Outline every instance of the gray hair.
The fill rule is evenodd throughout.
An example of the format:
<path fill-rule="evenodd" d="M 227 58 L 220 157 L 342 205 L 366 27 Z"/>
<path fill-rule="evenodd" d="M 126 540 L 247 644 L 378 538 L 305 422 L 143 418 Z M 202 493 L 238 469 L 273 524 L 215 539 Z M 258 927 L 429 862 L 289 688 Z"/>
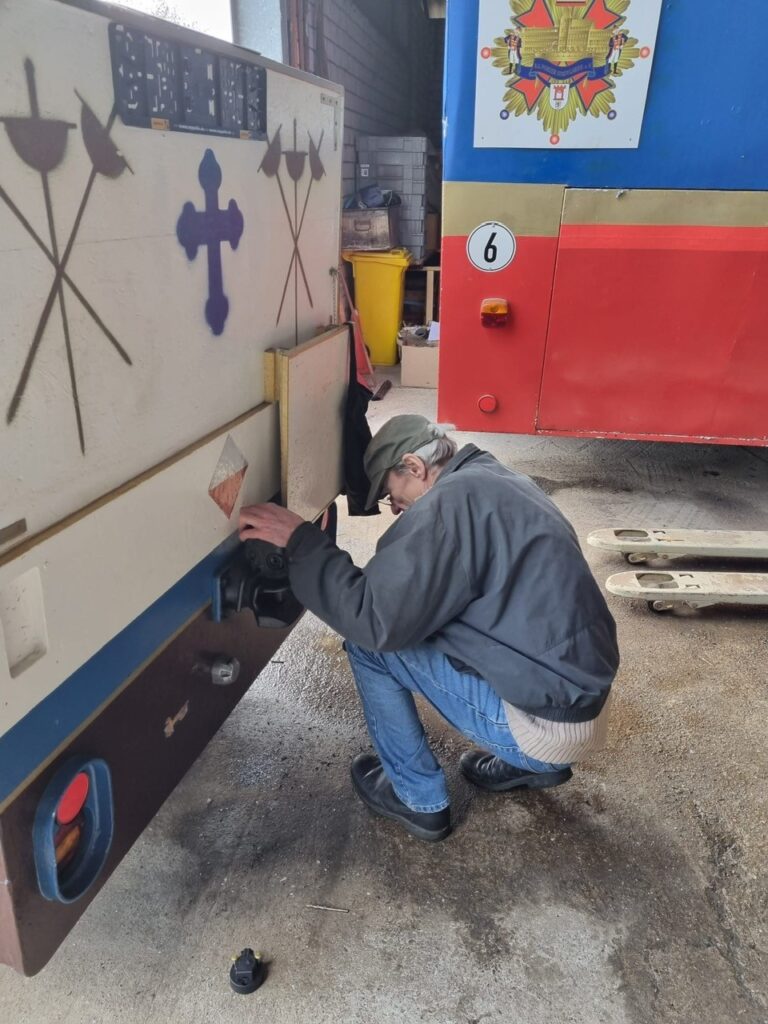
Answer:
<path fill-rule="evenodd" d="M 446 425 L 430 423 L 429 428 L 434 438 L 411 453 L 416 455 L 424 462 L 427 469 L 441 468 L 454 457 L 458 449 L 457 442 L 447 435 L 447 431 L 453 427 Z M 393 469 L 396 474 L 401 475 L 407 473 L 407 468 L 401 460 Z"/>

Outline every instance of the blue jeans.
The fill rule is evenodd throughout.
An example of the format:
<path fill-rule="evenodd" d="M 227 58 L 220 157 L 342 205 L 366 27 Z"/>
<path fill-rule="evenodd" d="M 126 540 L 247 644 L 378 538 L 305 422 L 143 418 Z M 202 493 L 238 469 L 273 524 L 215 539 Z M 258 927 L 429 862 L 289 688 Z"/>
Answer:
<path fill-rule="evenodd" d="M 347 652 L 360 696 L 371 739 L 398 798 L 414 811 L 429 813 L 448 807 L 449 801 L 444 774 L 430 748 L 414 702 L 414 694 L 420 694 L 460 733 L 506 762 L 532 772 L 552 771 L 565 767 L 539 761 L 526 756 L 520 749 L 509 727 L 502 700 L 485 680 L 473 674 L 456 670 L 445 655 L 429 644 L 398 652 L 370 652 L 347 641 Z"/>

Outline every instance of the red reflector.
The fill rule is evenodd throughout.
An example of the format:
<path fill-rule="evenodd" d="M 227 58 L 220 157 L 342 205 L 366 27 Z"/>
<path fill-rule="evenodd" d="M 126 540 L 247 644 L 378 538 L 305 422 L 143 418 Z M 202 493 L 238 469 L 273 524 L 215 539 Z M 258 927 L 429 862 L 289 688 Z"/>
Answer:
<path fill-rule="evenodd" d="M 482 314 L 481 318 L 482 326 L 487 327 L 502 327 L 507 325 L 509 319 L 508 314 Z"/>
<path fill-rule="evenodd" d="M 503 327 L 509 322 L 510 314 L 509 304 L 507 300 L 499 298 L 484 299 L 481 304 L 481 322 L 484 327 Z"/>
<path fill-rule="evenodd" d="M 56 819 L 62 826 L 71 823 L 80 813 L 87 799 L 90 784 L 88 775 L 81 771 L 72 781 L 60 799 L 56 811 Z"/>

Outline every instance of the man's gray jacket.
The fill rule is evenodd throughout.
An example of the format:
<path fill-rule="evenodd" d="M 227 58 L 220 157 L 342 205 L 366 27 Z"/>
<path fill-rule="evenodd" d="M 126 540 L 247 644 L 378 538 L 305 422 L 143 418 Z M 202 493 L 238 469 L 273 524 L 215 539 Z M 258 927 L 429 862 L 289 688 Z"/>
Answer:
<path fill-rule="evenodd" d="M 398 517 L 379 542 L 374 558 L 361 570 L 315 526 L 303 523 L 294 533 L 287 548 L 291 586 L 299 601 L 348 640 L 371 651 L 396 651 L 431 642 L 457 665 L 483 677 L 507 703 L 531 715 L 554 722 L 587 722 L 600 714 L 619 663 L 614 620 L 583 556 L 573 528 L 543 491 L 530 478 L 506 468 L 488 453 L 468 444 L 447 464 L 431 489 Z"/>

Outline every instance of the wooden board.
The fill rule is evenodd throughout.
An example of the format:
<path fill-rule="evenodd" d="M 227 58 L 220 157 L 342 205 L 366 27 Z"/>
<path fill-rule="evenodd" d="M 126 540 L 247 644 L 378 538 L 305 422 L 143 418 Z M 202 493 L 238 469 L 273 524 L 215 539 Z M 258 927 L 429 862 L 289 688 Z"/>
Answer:
<path fill-rule="evenodd" d="M 313 340 L 290 350 L 279 350 L 265 355 L 265 392 L 280 403 L 281 489 L 285 505 L 307 520 L 314 520 L 336 498 L 343 488 L 343 468 L 342 449 L 344 414 L 348 381 L 349 346 L 350 342 L 348 326 L 333 328 Z"/>

